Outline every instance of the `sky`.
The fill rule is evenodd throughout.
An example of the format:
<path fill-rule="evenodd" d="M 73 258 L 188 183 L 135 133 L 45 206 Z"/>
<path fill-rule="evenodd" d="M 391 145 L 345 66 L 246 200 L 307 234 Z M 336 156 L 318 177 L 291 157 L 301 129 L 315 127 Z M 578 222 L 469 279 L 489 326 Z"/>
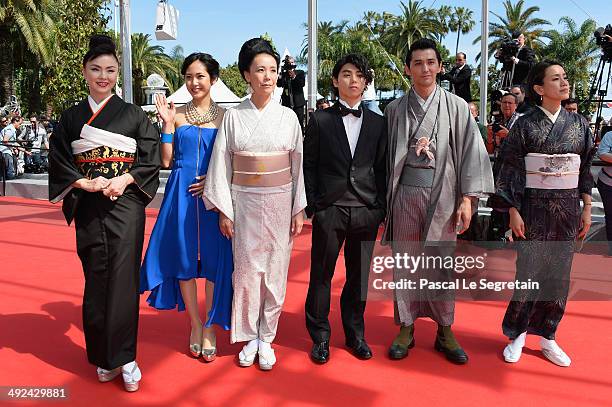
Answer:
<path fill-rule="evenodd" d="M 234 63 L 243 42 L 266 32 L 270 34 L 277 48 L 281 52 L 287 47 L 292 55 L 300 54 L 306 34 L 304 24 L 308 18 L 308 0 L 266 0 L 262 1 L 248 0 L 168 0 L 180 13 L 177 40 L 152 42 L 164 46 L 168 54 L 175 45 L 182 45 L 186 54 L 197 51 L 210 53 L 224 66 Z M 540 6 L 540 12 L 536 15 L 551 22 L 550 28 L 562 29 L 558 24 L 559 17 L 570 16 L 579 24 L 589 17 L 594 19 L 600 27 L 612 23 L 612 7 L 604 5 L 610 0 L 525 0 L 525 6 Z M 365 11 L 400 13 L 400 0 L 318 0 L 318 20 L 337 23 L 345 19 L 353 23 L 361 19 Z M 423 5 L 437 8 L 442 5 L 467 7 L 474 11 L 475 29 L 461 38 L 460 49 L 468 54 L 468 62 L 474 64 L 474 56 L 480 52 L 480 45 L 472 45 L 472 41 L 480 34 L 480 28 L 482 0 L 423 0 Z M 154 40 L 156 0 L 131 0 L 132 32 L 149 33 Z M 504 15 L 502 0 L 489 0 L 489 11 Z M 452 51 L 455 47 L 456 33 L 450 33 L 445 40 L 446 47 Z M 488 21 L 498 21 L 497 17 L 491 14 Z M 111 19 L 109 26 L 114 27 Z"/>

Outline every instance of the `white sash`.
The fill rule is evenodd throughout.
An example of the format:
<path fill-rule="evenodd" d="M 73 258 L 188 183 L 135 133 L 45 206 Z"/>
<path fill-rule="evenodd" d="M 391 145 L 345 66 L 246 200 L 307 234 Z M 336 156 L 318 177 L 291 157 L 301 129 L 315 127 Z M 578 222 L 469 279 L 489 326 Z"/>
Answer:
<path fill-rule="evenodd" d="M 570 189 L 577 188 L 578 184 L 580 165 L 580 156 L 576 154 L 553 154 L 553 155 L 534 153 L 528 153 L 525 158 L 526 178 L 526 187 L 538 189 Z"/>
<path fill-rule="evenodd" d="M 105 146 L 129 153 L 136 153 L 137 144 L 135 139 L 119 134 L 111 132 L 85 124 L 82 129 L 80 135 L 80 139 L 76 140 L 71 143 L 72 153 L 76 155 L 103 146 Z"/>

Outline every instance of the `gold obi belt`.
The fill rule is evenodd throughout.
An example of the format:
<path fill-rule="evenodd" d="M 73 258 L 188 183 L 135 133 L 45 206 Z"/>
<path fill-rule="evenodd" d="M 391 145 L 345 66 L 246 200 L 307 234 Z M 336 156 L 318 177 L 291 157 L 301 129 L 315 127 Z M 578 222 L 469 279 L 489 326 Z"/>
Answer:
<path fill-rule="evenodd" d="M 135 160 L 135 156 L 137 144 L 133 138 L 128 137 L 101 129 L 95 128 L 87 124 L 84 125 L 80 135 L 81 138 L 71 143 L 75 163 L 80 172 L 87 178 L 92 179 L 100 176 L 111 178 L 122 175 L 128 172 Z"/>
<path fill-rule="evenodd" d="M 526 187 L 537 189 L 573 189 L 578 187 L 578 182 L 580 166 L 580 156 L 576 154 L 555 154 L 551 155 L 536 153 L 530 153 L 525 157 L 526 177 Z"/>
<path fill-rule="evenodd" d="M 291 172 L 291 168 L 289 152 L 285 151 L 258 153 L 240 151 L 233 154 L 233 171 L 232 184 L 243 186 L 260 187 L 270 187 L 286 185 L 292 181 Z"/>

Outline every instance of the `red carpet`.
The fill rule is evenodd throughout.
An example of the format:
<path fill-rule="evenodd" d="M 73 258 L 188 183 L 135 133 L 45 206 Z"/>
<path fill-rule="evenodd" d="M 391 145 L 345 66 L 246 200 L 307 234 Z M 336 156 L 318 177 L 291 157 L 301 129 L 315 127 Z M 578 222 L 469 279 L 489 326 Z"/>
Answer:
<path fill-rule="evenodd" d="M 392 405 L 515 406 L 612 405 L 612 355 L 612 303 L 570 301 L 556 339 L 574 360 L 570 368 L 556 367 L 541 356 L 536 338 L 530 337 L 521 362 L 513 365 L 505 364 L 500 353 L 506 342 L 500 327 L 506 303 L 496 302 L 472 302 L 457 304 L 455 333 L 470 356 L 470 363 L 464 366 L 453 366 L 432 348 L 436 324 L 426 319 L 416 324 L 416 346 L 406 360 L 392 361 L 386 357 L 386 349 L 396 332 L 391 302 L 369 302 L 366 316 L 367 337 L 375 357 L 366 362 L 357 360 L 344 349 L 339 310 L 339 298 L 344 270 L 341 260 L 338 264 L 332 303 L 332 358 L 328 364 L 319 367 L 309 361 L 310 340 L 305 329 L 303 307 L 308 281 L 310 228 L 295 243 L 289 278 L 287 297 L 275 346 L 279 364 L 270 372 L 262 372 L 257 367 L 239 368 L 234 358 L 241 345 L 228 345 L 228 332 L 218 331 L 219 358 L 207 365 L 186 355 L 189 329 L 186 314 L 173 311 L 159 312 L 149 307 L 142 297 L 138 360 L 144 375 L 141 390 L 134 394 L 124 393 L 120 379 L 106 384 L 98 384 L 94 368 L 86 362 L 80 307 L 83 279 L 75 248 L 74 228 L 65 226 L 59 207 L 43 202 L 12 198 L 0 198 L 0 355 L 0 386 L 66 386 L 69 400 L 55 405 L 86 406 L 104 405 L 195 406 L 265 405 L 270 406 L 319 405 L 349 406 Z M 155 221 L 156 211 L 147 211 L 147 238 Z M 18 405 L 34 405 L 26 400 Z M 0 397 L 0 405 L 8 401 Z M 50 403 L 40 400 L 37 405 Z"/>

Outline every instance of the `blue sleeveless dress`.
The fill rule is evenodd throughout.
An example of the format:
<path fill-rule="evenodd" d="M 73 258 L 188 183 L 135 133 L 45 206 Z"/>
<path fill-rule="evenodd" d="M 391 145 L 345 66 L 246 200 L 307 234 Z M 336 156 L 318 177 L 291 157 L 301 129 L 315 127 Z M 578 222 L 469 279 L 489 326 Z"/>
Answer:
<path fill-rule="evenodd" d="M 231 324 L 232 284 L 233 259 L 231 241 L 221 235 L 218 224 L 219 218 L 218 213 L 206 210 L 203 200 L 199 197 L 193 197 L 188 190 L 189 185 L 196 182 L 195 175 L 206 175 L 217 130 L 189 125 L 182 125 L 176 129 L 174 139 L 174 157 L 172 171 L 168 179 L 163 200 L 156 223 L 152 232 L 146 254 L 140 271 L 140 293 L 151 291 L 147 301 L 151 306 L 161 310 L 173 309 L 177 307 L 182 312 L 185 308 L 178 280 L 188 280 L 194 278 L 204 278 L 215 283 L 212 307 L 208 312 L 209 316 L 207 326 L 214 323 L 228 330 Z"/>

